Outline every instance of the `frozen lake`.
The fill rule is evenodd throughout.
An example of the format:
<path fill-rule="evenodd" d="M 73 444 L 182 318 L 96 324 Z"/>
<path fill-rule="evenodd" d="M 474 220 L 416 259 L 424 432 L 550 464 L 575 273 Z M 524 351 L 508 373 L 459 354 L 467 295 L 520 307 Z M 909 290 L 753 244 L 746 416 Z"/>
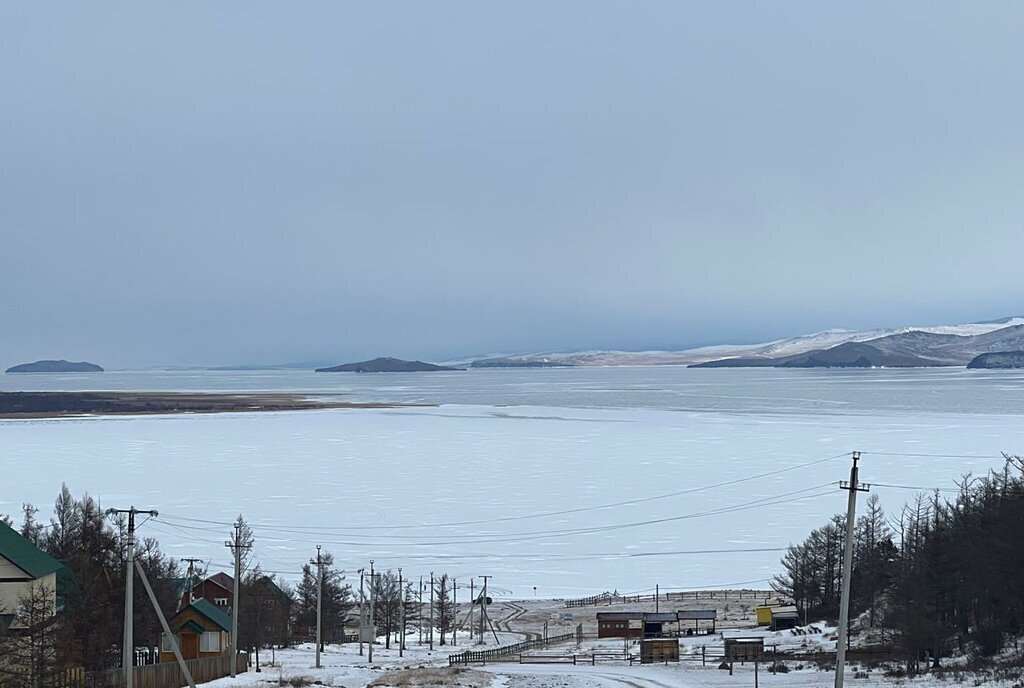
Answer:
<path fill-rule="evenodd" d="M 142 528 L 174 555 L 203 557 L 227 569 L 226 524 L 241 511 L 255 525 L 257 559 L 265 568 L 293 579 L 320 543 L 349 571 L 375 560 L 377 568 L 402 567 L 407 577 L 446 571 L 468 582 L 468 577 L 491 573 L 493 586 L 517 596 L 579 596 L 598 592 L 763 584 L 778 570 L 779 550 L 845 507 L 845 492 L 830 484 L 848 476 L 850 450 L 864 451 L 861 480 L 871 483 L 950 488 L 957 476 L 1000 466 L 999 452 L 1024 452 L 1024 374 L 956 369 L 891 371 L 692 370 L 679 368 L 589 368 L 394 375 L 316 374 L 301 372 L 124 372 L 71 376 L 2 376 L 2 389 L 287 390 L 373 401 L 413 401 L 440 404 L 433 408 L 14 421 L 0 421 L 0 511 L 15 515 L 24 500 L 42 506 L 46 515 L 63 480 L 77 496 L 87 491 L 108 506 L 157 508 L 162 517 Z M 878 486 L 885 507 L 894 513 L 915 491 Z M 803 468 L 742 480 L 805 464 Z"/>

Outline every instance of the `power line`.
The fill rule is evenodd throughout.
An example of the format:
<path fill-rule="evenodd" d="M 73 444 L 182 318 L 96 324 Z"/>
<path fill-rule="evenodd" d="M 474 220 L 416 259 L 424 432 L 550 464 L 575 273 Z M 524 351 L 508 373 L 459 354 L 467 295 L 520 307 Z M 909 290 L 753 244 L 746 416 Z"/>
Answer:
<path fill-rule="evenodd" d="M 551 517 L 627 506 L 701 492 L 777 475 L 824 463 L 848 456 L 849 452 L 844 453 L 783 468 L 703 486 L 657 495 L 564 510 L 495 518 L 443 523 L 383 525 L 345 526 L 332 527 L 328 526 L 310 527 L 292 526 L 286 532 L 310 531 L 310 533 L 328 531 L 421 529 L 428 528 L 453 527 L 472 525 L 480 525 Z M 232 523 L 227 522 L 164 514 L 163 518 L 170 516 L 180 521 L 186 521 L 231 527 Z M 280 524 L 272 524 L 250 523 L 252 527 L 260 527 L 263 531 L 283 528 Z"/>
<path fill-rule="evenodd" d="M 580 528 L 500 534 L 493 534 L 500 537 L 483 537 L 479 534 L 459 536 L 447 536 L 459 538 L 426 542 L 394 542 L 388 543 L 349 541 L 311 541 L 293 537 L 283 538 L 261 535 L 264 540 L 287 542 L 310 542 L 351 547 L 414 547 L 515 542 L 566 536 L 607 532 L 616 530 L 674 522 L 756 508 L 772 502 L 785 503 L 798 500 L 783 499 L 804 494 L 800 499 L 807 499 L 832 494 L 827 492 L 811 495 L 805 494 L 835 484 L 835 481 L 735 505 L 699 512 L 647 520 Z M 302 535 L 310 534 L 299 530 Z M 191 526 L 178 526 L 183 529 Z"/>
<path fill-rule="evenodd" d="M 1004 454 L 994 455 L 977 455 L 955 454 L 925 453 L 921 452 L 917 453 L 885 451 L 863 451 L 862 455 L 892 456 L 903 457 L 932 458 L 979 459 L 977 460 L 1005 459 Z"/>

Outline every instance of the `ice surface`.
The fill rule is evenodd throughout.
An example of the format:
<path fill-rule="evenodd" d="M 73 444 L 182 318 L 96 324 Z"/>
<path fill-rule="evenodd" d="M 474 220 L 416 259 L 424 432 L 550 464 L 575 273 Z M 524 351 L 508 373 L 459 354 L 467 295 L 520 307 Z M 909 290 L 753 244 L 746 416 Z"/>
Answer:
<path fill-rule="evenodd" d="M 880 376 L 833 375 L 828 385 L 868 380 L 850 414 L 809 377 L 792 377 L 787 397 L 808 402 L 781 401 L 778 414 L 766 410 L 779 390 L 769 387 L 751 396 L 745 411 L 454 404 L 431 408 L 16 421 L 0 422 L 3 480 L 0 484 L 0 511 L 15 514 L 23 501 L 43 506 L 45 516 L 63 480 L 75 494 L 90 492 L 106 506 L 157 508 L 162 517 L 142 527 L 175 556 L 201 556 L 227 569 L 226 525 L 240 512 L 255 524 L 257 561 L 292 580 L 320 543 L 350 572 L 375 559 L 377 568 L 401 567 L 410 578 L 443 570 L 462 579 L 490 573 L 496 595 L 571 596 L 600 592 L 744 585 L 758 587 L 777 571 L 780 552 L 663 554 L 698 550 L 783 548 L 844 507 L 847 494 L 831 487 L 808 489 L 848 477 L 849 461 L 844 457 L 787 473 L 688 494 L 607 509 L 533 518 L 523 517 L 698 488 L 834 456 L 856 449 L 917 455 L 864 454 L 862 481 L 947 489 L 963 473 L 999 466 L 999 451 L 1020 451 L 1024 430 L 1021 415 L 971 412 L 973 402 L 963 402 L 967 412 L 920 412 L 890 400 L 884 413 L 868 413 L 871 390 L 892 388 L 892 373 Z M 944 376 L 900 378 L 922 398 L 942 392 Z M 986 403 L 1020 393 L 1018 378 L 990 382 Z M 895 511 L 914 491 L 877 487 L 884 506 Z M 967 381 L 961 399 L 986 397 Z M 615 526 L 668 518 L 677 520 L 622 528 Z M 549 371 L 532 371 L 534 381 L 550 380 Z M 492 523 L 464 523 L 502 518 L 519 519 Z"/>

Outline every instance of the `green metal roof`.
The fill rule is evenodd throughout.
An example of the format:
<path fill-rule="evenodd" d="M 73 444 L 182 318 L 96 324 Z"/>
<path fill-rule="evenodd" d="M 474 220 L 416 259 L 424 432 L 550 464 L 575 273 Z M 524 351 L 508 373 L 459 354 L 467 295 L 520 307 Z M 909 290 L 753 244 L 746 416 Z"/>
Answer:
<path fill-rule="evenodd" d="M 0 521 L 0 556 L 2 556 L 34 579 L 39 579 L 64 568 L 64 565 L 49 555 L 42 551 L 12 528 Z"/>
<path fill-rule="evenodd" d="M 207 618 L 226 632 L 231 632 L 231 618 L 223 611 L 215 605 L 200 597 L 189 606 Z"/>
<path fill-rule="evenodd" d="M 202 626 L 194 621 L 190 619 L 181 627 L 181 630 L 188 630 L 192 631 L 196 633 L 203 633 L 206 629 Z"/>

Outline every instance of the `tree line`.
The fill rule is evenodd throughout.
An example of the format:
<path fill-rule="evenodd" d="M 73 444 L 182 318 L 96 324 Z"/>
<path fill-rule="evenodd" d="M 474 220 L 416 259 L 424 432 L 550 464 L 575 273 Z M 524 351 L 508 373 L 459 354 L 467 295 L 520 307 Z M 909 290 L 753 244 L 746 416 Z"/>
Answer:
<path fill-rule="evenodd" d="M 910 663 L 923 657 L 938 658 L 954 652 L 965 653 L 979 659 L 996 655 L 1024 630 L 1024 587 L 1017 584 L 1024 566 L 1024 462 L 1019 456 L 1004 455 L 1004 466 L 983 476 L 966 475 L 949 491 L 920 494 L 893 518 L 887 518 L 875 494 L 868 499 L 865 513 L 856 520 L 851 598 L 851 619 L 864 628 L 881 628 L 892 632 L 892 642 Z M 783 572 L 772 581 L 775 590 L 794 601 L 806 617 L 834 620 L 838 617 L 842 563 L 846 532 L 844 515 L 835 515 L 824 525 L 813 530 L 804 542 L 789 547 L 781 562 Z"/>
<path fill-rule="evenodd" d="M 40 549 L 63 564 L 56 589 L 37 584 L 10 609 L 0 608 L 0 688 L 46 688 L 68 684 L 68 677 L 118 668 L 121 664 L 128 523 L 124 514 L 107 514 L 89 494 L 76 500 L 65 484 L 55 502 L 52 517 L 47 525 L 37 520 L 38 508 L 25 503 L 19 524 L 0 514 L 1 519 Z M 316 566 L 306 563 L 294 588 L 279 577 L 265 574 L 252 557 L 254 534 L 242 516 L 237 517 L 237 541 L 243 574 L 239 580 L 239 649 L 251 651 L 261 647 L 285 646 L 315 634 L 318 584 Z M 143 568 L 166 618 L 171 619 L 192 587 L 206 576 L 204 571 L 190 576 L 179 561 L 165 554 L 154 537 L 137 539 L 135 558 Z M 374 622 L 388 647 L 400 634 L 403 608 L 407 627 L 420 621 L 420 604 L 410 581 L 404 579 L 400 586 L 397 573 L 386 569 L 366 581 L 365 599 L 374 596 Z M 359 603 L 351 586 L 329 552 L 322 553 L 322 613 L 323 643 L 341 642 L 344 625 L 351 624 Z M 159 648 L 162 628 L 142 585 L 134 585 L 134 637 L 136 648 Z M 456 622 L 450 577 L 444 575 L 435 580 L 435 627 L 440 631 L 442 645 Z"/>

